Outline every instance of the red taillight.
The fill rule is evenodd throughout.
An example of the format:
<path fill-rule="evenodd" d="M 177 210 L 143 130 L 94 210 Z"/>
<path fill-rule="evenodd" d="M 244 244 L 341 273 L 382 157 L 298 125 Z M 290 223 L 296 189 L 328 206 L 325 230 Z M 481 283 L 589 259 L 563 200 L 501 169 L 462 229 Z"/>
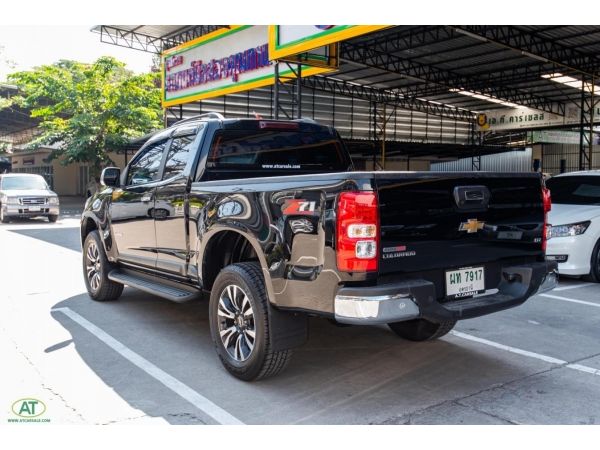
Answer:
<path fill-rule="evenodd" d="M 546 251 L 548 237 L 549 231 L 549 226 L 547 222 L 548 213 L 551 209 L 551 194 L 549 189 L 542 187 L 542 198 L 544 214 L 544 222 L 542 234 L 542 250 Z"/>
<path fill-rule="evenodd" d="M 378 267 L 379 229 L 379 214 L 376 194 L 372 192 L 343 192 L 339 196 L 337 214 L 337 239 L 336 244 L 337 266 L 340 271 L 355 272 L 376 271 Z"/>
<path fill-rule="evenodd" d="M 551 209 L 551 195 L 550 190 L 544 187 L 542 189 L 542 196 L 544 212 L 548 213 Z"/>

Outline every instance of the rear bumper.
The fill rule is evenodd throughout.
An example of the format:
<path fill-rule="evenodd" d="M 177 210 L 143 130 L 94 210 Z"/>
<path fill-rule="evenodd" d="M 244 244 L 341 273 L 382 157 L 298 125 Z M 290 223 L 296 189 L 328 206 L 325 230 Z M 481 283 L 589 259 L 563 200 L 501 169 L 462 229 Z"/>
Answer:
<path fill-rule="evenodd" d="M 423 318 L 436 322 L 473 318 L 520 305 L 532 296 L 553 289 L 558 281 L 557 264 L 554 260 L 526 265 L 506 267 L 502 269 L 502 280 L 496 289 L 476 297 L 442 303 L 438 301 L 435 285 L 429 281 L 420 279 L 371 287 L 344 287 L 339 289 L 335 297 L 334 306 L 336 321 L 343 323 L 372 325 L 404 321 L 419 318 Z"/>

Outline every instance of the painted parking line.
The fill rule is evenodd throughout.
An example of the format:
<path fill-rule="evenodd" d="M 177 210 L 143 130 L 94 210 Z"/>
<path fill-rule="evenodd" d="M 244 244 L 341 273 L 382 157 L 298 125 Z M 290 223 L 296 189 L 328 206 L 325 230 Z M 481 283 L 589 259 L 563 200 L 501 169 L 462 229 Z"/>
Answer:
<path fill-rule="evenodd" d="M 600 370 L 591 367 L 569 362 L 564 360 L 521 349 L 502 344 L 492 341 L 457 331 L 454 330 L 449 333 L 455 336 L 463 339 L 489 346 L 512 353 L 527 357 L 562 366 L 574 370 L 586 373 L 600 376 Z"/>
<path fill-rule="evenodd" d="M 545 294 L 538 294 L 541 296 L 558 300 L 574 303 L 581 304 L 589 306 L 598 307 L 600 307 L 600 303 L 596 303 L 580 300 L 549 294 L 543 293 Z"/>
<path fill-rule="evenodd" d="M 211 401 L 180 381 L 156 366 L 138 354 L 74 311 L 67 307 L 51 309 L 51 312 L 59 312 L 65 315 L 85 329 L 129 361 L 200 410 L 220 424 L 231 425 L 243 425 L 244 423 Z"/>
<path fill-rule="evenodd" d="M 553 289 L 553 291 L 561 291 L 575 289 L 590 286 L 594 285 L 594 283 L 581 283 L 579 284 L 563 286 L 558 287 Z"/>

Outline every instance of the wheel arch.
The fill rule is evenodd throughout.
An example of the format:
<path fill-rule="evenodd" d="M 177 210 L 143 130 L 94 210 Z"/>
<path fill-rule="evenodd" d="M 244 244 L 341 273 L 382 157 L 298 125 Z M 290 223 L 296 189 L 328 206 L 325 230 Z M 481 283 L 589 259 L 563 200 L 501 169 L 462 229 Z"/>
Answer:
<path fill-rule="evenodd" d="M 238 229 L 226 228 L 220 228 L 204 235 L 205 242 L 198 258 L 198 271 L 201 277 L 203 290 L 210 290 L 219 272 L 228 265 L 241 262 L 258 261 L 261 267 L 266 289 L 270 302 L 274 303 L 274 297 L 271 279 L 266 260 L 263 252 L 260 246 L 252 236 L 248 233 Z"/>
<path fill-rule="evenodd" d="M 82 217 L 80 230 L 81 236 L 81 244 L 83 245 L 88 234 L 93 231 L 100 229 L 99 225 L 96 219 L 89 215 L 85 215 Z"/>

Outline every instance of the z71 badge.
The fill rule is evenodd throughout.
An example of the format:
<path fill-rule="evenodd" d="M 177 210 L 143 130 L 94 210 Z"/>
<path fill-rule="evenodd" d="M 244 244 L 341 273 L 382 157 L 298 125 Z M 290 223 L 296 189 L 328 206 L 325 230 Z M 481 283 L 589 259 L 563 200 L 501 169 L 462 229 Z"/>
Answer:
<path fill-rule="evenodd" d="M 285 215 L 313 215 L 315 211 L 316 207 L 316 201 L 310 201 L 303 199 L 287 199 L 282 206 L 282 213 Z"/>

